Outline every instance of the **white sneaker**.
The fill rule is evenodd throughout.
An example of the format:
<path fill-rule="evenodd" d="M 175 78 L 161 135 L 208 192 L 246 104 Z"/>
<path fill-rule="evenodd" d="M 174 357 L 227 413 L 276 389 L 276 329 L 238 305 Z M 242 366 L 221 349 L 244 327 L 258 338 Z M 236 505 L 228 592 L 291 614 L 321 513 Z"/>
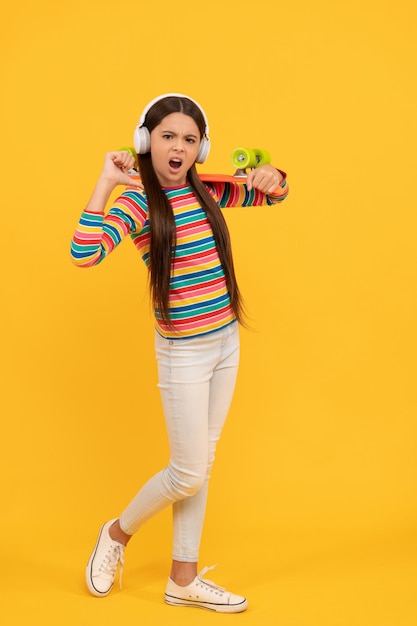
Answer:
<path fill-rule="evenodd" d="M 165 602 L 170 605 L 203 608 L 218 612 L 229 613 L 235 613 L 244 611 L 247 607 L 247 600 L 243 597 L 229 592 L 210 581 L 202 578 L 204 574 L 215 566 L 203 569 L 194 580 L 194 581 L 187 586 L 183 587 L 178 585 L 169 577 L 165 593 Z"/>
<path fill-rule="evenodd" d="M 120 587 L 123 566 L 124 562 L 124 545 L 112 539 L 109 534 L 109 527 L 116 521 L 115 519 L 107 522 L 101 527 L 95 547 L 87 565 L 86 574 L 86 582 L 89 590 L 94 596 L 102 597 L 109 594 L 113 586 L 119 563 L 120 561 Z"/>

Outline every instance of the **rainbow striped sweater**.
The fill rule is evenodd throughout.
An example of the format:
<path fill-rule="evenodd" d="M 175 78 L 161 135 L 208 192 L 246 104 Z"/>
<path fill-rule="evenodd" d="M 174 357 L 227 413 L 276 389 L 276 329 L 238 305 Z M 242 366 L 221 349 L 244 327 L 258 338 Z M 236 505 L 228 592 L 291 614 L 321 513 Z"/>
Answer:
<path fill-rule="evenodd" d="M 165 192 L 172 206 L 176 227 L 177 242 L 170 283 L 170 315 L 174 329 L 169 328 L 155 311 L 156 329 L 164 338 L 177 339 L 205 334 L 218 330 L 235 321 L 223 272 L 212 231 L 205 212 L 189 186 L 185 185 L 177 188 L 164 188 Z M 83 211 L 71 244 L 71 255 L 75 265 L 86 268 L 99 264 L 126 236 L 130 237 L 148 267 L 150 236 L 146 195 L 144 191 L 133 188 L 127 188 L 113 204 L 107 214 Z M 279 195 L 265 195 L 256 190 L 248 191 L 245 185 L 229 183 L 206 183 L 207 188 L 221 208 L 232 206 L 255 206 L 276 204 L 284 200 L 288 193 L 285 173 L 279 189 Z"/>

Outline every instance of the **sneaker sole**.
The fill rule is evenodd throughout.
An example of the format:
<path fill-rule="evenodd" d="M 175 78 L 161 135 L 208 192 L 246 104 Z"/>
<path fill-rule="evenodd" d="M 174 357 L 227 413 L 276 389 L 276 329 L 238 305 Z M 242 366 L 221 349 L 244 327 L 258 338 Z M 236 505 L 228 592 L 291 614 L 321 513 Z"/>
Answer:
<path fill-rule="evenodd" d="M 228 605 L 197 601 L 182 599 L 184 598 L 179 598 L 165 594 L 165 603 L 166 603 L 172 606 L 176 606 L 194 608 L 201 608 L 215 612 L 230 613 L 236 613 L 245 611 L 248 605 L 247 599 L 236 605 Z"/>

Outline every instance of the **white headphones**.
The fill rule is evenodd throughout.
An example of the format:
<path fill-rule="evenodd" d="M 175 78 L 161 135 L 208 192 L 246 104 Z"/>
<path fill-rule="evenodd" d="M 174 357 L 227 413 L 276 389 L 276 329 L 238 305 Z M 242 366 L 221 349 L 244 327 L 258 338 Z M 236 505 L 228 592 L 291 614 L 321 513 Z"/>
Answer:
<path fill-rule="evenodd" d="M 144 154 L 150 152 L 150 133 L 148 129 L 144 124 L 146 116 L 151 107 L 157 102 L 167 97 L 175 97 L 186 98 L 195 104 L 201 112 L 203 116 L 205 124 L 205 130 L 203 138 L 201 140 L 196 160 L 197 163 L 204 163 L 208 156 L 210 149 L 209 128 L 207 118 L 205 113 L 201 106 L 193 99 L 183 94 L 175 93 L 167 93 L 154 99 L 146 106 L 134 131 L 134 145 L 135 149 L 138 154 Z"/>

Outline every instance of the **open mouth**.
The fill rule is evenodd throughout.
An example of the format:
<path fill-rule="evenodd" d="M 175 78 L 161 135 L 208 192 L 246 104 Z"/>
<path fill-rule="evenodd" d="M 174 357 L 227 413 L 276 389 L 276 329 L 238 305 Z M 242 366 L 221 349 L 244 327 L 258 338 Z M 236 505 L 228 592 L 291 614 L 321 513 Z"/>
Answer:
<path fill-rule="evenodd" d="M 182 161 L 179 159 L 172 159 L 169 161 L 169 165 L 171 169 L 175 170 L 179 170 L 182 164 Z"/>

